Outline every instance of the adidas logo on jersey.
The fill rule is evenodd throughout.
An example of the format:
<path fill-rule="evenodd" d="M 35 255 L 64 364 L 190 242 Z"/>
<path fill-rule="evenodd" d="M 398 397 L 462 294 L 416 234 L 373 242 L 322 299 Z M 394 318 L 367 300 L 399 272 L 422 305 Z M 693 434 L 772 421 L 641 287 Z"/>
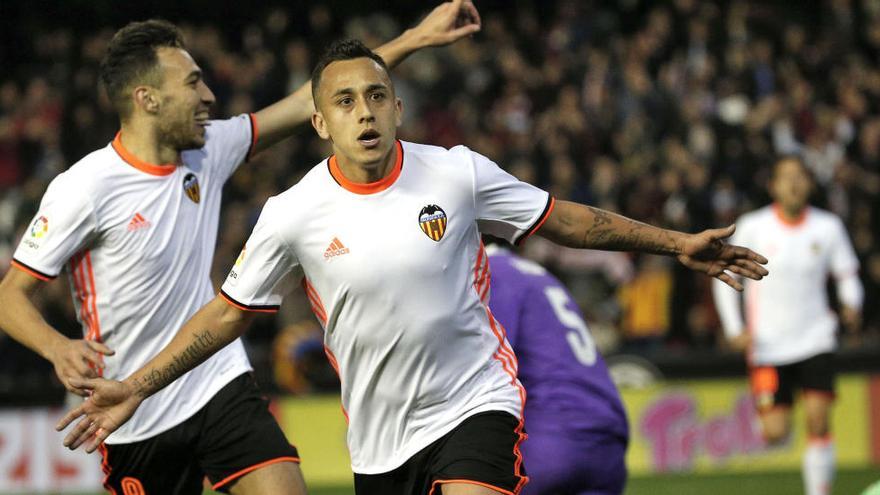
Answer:
<path fill-rule="evenodd" d="M 329 247 L 325 250 L 324 257 L 328 261 L 335 257 L 350 253 L 349 249 L 344 246 L 338 238 L 334 237 L 333 241 L 330 243 Z"/>
<path fill-rule="evenodd" d="M 130 233 L 131 232 L 141 229 L 150 227 L 151 223 L 143 217 L 140 213 L 136 213 L 129 223 L 127 229 Z"/>

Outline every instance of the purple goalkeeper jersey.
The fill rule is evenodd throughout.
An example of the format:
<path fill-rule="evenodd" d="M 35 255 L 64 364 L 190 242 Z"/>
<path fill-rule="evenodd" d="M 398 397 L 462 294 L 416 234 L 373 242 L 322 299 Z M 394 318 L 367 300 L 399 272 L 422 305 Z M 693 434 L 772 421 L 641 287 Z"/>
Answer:
<path fill-rule="evenodd" d="M 520 380 L 526 388 L 527 398 L 524 414 L 526 431 L 558 432 L 576 436 L 597 434 L 614 436 L 626 442 L 628 437 L 627 419 L 617 390 L 610 377 L 603 359 L 598 353 L 580 311 L 561 282 L 539 265 L 500 248 L 489 246 L 491 279 L 489 306 L 496 319 L 503 325 L 518 360 Z"/>

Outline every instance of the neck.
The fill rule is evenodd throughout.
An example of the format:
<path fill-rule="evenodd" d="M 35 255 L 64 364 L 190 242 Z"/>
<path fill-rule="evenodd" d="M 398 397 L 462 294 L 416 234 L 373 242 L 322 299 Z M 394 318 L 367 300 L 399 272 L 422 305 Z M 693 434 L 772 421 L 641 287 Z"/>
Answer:
<path fill-rule="evenodd" d="M 366 163 L 358 163 L 351 160 L 340 153 L 336 152 L 336 160 L 340 170 L 345 178 L 353 182 L 366 184 L 379 181 L 388 176 L 392 171 L 396 162 L 397 156 L 397 148 L 396 141 L 382 159 L 376 162 Z"/>
<path fill-rule="evenodd" d="M 121 129 L 120 138 L 126 150 L 140 160 L 147 163 L 161 165 L 173 164 L 178 165 L 181 163 L 180 152 L 176 149 L 160 143 L 155 129 L 132 122 L 121 124 Z"/>
<path fill-rule="evenodd" d="M 779 214 L 785 221 L 793 223 L 799 221 L 802 217 L 806 209 L 806 205 L 795 206 L 789 205 L 784 205 L 777 203 L 777 210 Z"/>

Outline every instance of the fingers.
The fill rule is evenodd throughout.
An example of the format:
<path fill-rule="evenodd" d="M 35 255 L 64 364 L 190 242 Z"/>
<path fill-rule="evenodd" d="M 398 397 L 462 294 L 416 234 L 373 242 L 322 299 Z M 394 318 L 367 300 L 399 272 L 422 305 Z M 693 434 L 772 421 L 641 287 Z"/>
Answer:
<path fill-rule="evenodd" d="M 110 434 L 109 430 L 102 428 L 98 428 L 95 433 L 91 438 L 91 440 L 87 446 L 86 444 L 86 452 L 91 453 L 95 451 L 99 445 L 103 443 Z"/>
<path fill-rule="evenodd" d="M 448 35 L 450 39 L 450 42 L 476 33 L 480 31 L 481 27 L 476 24 L 470 24 L 457 28 L 449 32 Z"/>
<path fill-rule="evenodd" d="M 714 277 L 728 285 L 737 291 L 742 292 L 743 288 L 742 284 L 733 277 L 728 274 L 723 271 Z"/>
<path fill-rule="evenodd" d="M 75 450 L 95 434 L 99 427 L 97 423 L 86 417 L 78 423 L 74 430 L 65 437 L 63 444 L 71 450 Z"/>
<path fill-rule="evenodd" d="M 69 411 L 56 425 L 56 431 L 61 431 L 65 429 L 68 425 L 81 416 L 85 414 L 84 407 L 81 405 Z"/>
<path fill-rule="evenodd" d="M 115 354 L 115 351 L 110 348 L 104 344 L 100 342 L 94 341 L 88 340 L 90 341 L 86 341 L 88 347 L 95 351 L 104 355 L 111 356 Z"/>
<path fill-rule="evenodd" d="M 727 227 L 720 229 L 712 229 L 708 231 L 710 236 L 714 240 L 722 240 L 732 236 L 735 231 L 735 225 L 731 225 Z"/>
<path fill-rule="evenodd" d="M 481 25 L 481 20 L 479 12 L 471 0 L 467 0 L 462 3 L 462 8 L 472 21 L 473 22 L 478 25 Z"/>
<path fill-rule="evenodd" d="M 90 378 L 71 377 L 68 381 L 73 386 L 80 389 L 89 390 L 93 390 L 101 383 L 101 379 L 96 377 Z"/>
<path fill-rule="evenodd" d="M 759 280 L 765 276 L 769 275 L 769 271 L 763 266 L 751 260 L 737 259 L 739 260 L 735 260 L 731 266 L 736 266 L 760 276 L 761 277 L 756 279 Z M 755 278 L 750 276 L 749 278 Z"/>

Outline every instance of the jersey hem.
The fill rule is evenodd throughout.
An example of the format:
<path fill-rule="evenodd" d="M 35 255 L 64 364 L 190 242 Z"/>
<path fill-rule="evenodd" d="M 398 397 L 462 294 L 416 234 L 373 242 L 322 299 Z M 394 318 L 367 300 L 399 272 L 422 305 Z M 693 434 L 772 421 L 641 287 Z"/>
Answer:
<path fill-rule="evenodd" d="M 752 366 L 773 366 L 773 367 L 789 365 L 810 359 L 819 355 L 829 353 L 833 353 L 836 349 L 836 345 L 831 345 L 833 346 L 814 349 L 804 353 L 782 358 L 774 359 L 760 359 L 756 357 L 752 359 Z"/>
<path fill-rule="evenodd" d="M 246 366 L 238 372 L 234 372 L 235 368 L 230 371 L 228 379 L 214 382 L 215 389 L 210 394 L 206 394 L 204 400 L 193 405 L 192 409 L 185 414 L 181 414 L 180 418 L 173 421 L 168 424 L 163 424 L 145 433 L 130 435 L 131 436 L 122 435 L 118 438 L 114 438 L 118 432 L 113 433 L 104 443 L 111 445 L 116 445 L 131 444 L 151 439 L 176 427 L 189 420 L 204 408 L 219 392 L 222 388 L 226 386 L 235 379 L 246 373 L 253 371 L 250 366 Z"/>
<path fill-rule="evenodd" d="M 352 470 L 354 473 L 366 475 L 384 474 L 397 469 L 422 450 L 452 431 L 459 426 L 466 420 L 475 415 L 486 412 L 501 412 L 511 414 L 516 418 L 522 420 L 521 412 L 516 410 L 516 407 L 504 407 L 498 404 L 490 404 L 481 406 L 470 410 L 433 434 L 411 441 L 412 447 L 403 450 L 401 454 L 391 459 L 388 464 L 383 465 L 365 466 L 361 467 L 352 462 Z"/>

